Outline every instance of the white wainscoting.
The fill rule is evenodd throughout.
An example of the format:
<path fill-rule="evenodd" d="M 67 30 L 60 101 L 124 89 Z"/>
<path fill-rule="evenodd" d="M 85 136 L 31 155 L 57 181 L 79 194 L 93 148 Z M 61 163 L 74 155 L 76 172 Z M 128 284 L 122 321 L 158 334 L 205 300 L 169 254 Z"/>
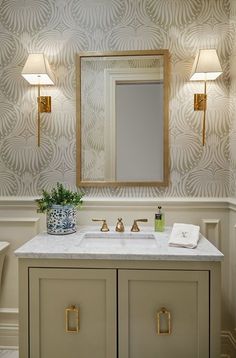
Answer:
<path fill-rule="evenodd" d="M 9 347 L 13 348 L 18 346 L 18 263 L 14 253 L 17 248 L 37 234 L 40 229 L 40 218 L 37 216 L 34 204 L 32 199 L 28 201 L 18 199 L 14 200 L 0 200 L 0 241 L 8 241 L 10 244 L 4 263 L 2 278 L 2 283 L 0 293 L 0 347 Z"/>
<path fill-rule="evenodd" d="M 222 341 L 225 351 L 221 353 L 226 356 L 235 349 L 234 330 L 236 323 L 236 304 L 236 284 L 235 280 L 236 270 L 236 200 L 224 198 L 170 198 L 138 199 L 94 198 L 85 198 L 83 207 L 78 212 L 78 225 L 94 225 L 92 218 L 106 219 L 110 227 L 115 226 L 118 217 L 122 217 L 126 230 L 130 229 L 134 219 L 147 218 L 149 223 L 141 223 L 140 227 L 154 226 L 154 216 L 157 211 L 157 206 L 161 205 L 165 214 L 166 226 L 171 226 L 175 222 L 181 222 L 199 225 L 203 234 L 224 253 L 225 257 L 222 266 Z M 18 293 L 17 260 L 13 253 L 15 249 L 34 236 L 40 231 L 45 230 L 45 215 L 37 214 L 34 198 L 14 198 L 0 198 L 0 240 L 10 242 L 10 246 L 4 263 L 3 280 L 0 295 L 0 347 L 12 347 L 17 346 L 18 330 Z"/>

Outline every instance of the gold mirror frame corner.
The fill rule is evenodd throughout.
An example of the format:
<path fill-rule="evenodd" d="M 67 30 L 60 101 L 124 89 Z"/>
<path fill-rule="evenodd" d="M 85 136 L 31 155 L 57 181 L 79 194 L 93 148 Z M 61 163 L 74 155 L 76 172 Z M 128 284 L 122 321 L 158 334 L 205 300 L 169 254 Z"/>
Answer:
<path fill-rule="evenodd" d="M 170 54 L 168 49 L 157 49 L 159 50 L 121 51 L 110 51 L 102 52 L 98 51 L 82 52 L 76 54 L 76 187 L 116 187 L 125 186 L 129 187 L 132 186 L 167 187 L 170 182 L 169 155 L 169 86 L 170 66 L 169 62 Z M 82 163 L 81 146 L 82 142 L 81 137 L 81 61 L 83 58 L 96 57 L 138 56 L 146 56 L 149 55 L 162 55 L 164 59 L 164 96 L 163 111 L 164 115 L 163 138 L 164 153 L 163 158 L 163 181 L 135 181 L 131 182 L 109 181 L 82 181 Z"/>

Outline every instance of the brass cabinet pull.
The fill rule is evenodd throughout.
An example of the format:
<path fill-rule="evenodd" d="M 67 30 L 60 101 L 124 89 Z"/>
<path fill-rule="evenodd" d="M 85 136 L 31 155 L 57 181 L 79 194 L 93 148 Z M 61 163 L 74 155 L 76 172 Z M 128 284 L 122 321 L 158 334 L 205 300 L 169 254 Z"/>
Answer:
<path fill-rule="evenodd" d="M 79 308 L 75 308 L 77 307 L 74 305 L 70 305 L 69 307 L 65 309 L 65 329 L 67 333 L 78 333 L 80 329 L 80 321 L 79 312 Z M 74 326 L 73 328 L 71 324 L 70 326 L 70 321 L 72 321 L 73 319 Z"/>
<path fill-rule="evenodd" d="M 163 306 L 159 312 L 157 312 L 157 334 L 160 335 L 170 335 L 171 333 L 171 313 L 164 307 Z M 164 329 L 164 331 L 161 327 L 161 321 L 165 319 L 167 323 L 167 329 Z"/>

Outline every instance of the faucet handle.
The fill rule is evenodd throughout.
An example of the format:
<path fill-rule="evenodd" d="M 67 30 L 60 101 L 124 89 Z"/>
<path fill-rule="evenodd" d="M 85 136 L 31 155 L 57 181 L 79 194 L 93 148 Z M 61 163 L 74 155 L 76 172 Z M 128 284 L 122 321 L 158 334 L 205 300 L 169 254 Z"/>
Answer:
<path fill-rule="evenodd" d="M 92 219 L 92 221 L 99 222 L 103 222 L 102 226 L 100 230 L 100 231 L 104 232 L 108 232 L 109 230 L 106 220 L 107 219 Z"/>
<path fill-rule="evenodd" d="M 139 232 L 140 230 L 138 226 L 137 222 L 148 222 L 148 219 L 136 219 L 135 221 L 134 219 L 133 227 L 132 225 L 131 232 Z"/>

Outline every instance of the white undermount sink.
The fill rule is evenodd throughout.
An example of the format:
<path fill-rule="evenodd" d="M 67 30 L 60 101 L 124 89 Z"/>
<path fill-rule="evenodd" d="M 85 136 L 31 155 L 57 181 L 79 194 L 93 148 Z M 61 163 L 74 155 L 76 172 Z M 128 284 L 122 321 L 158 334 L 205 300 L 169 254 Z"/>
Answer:
<path fill-rule="evenodd" d="M 142 247 L 146 248 L 151 246 L 152 247 L 156 247 L 156 242 L 155 235 L 151 233 L 137 232 L 138 233 L 130 232 L 90 232 L 86 232 L 83 236 L 80 246 L 83 248 L 93 248 L 98 249 L 96 248 L 105 249 L 110 247 L 125 248 L 138 248 Z"/>

